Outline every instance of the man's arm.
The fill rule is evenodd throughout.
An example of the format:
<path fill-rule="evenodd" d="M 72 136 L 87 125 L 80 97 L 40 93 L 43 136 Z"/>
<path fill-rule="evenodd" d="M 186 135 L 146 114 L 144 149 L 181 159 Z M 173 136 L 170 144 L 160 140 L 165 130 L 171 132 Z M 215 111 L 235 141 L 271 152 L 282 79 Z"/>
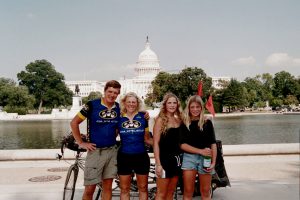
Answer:
<path fill-rule="evenodd" d="M 87 150 L 92 151 L 96 149 L 96 145 L 92 143 L 87 142 L 83 142 L 82 138 L 81 138 L 79 126 L 82 121 L 84 121 L 85 120 L 81 119 L 77 114 L 72 120 L 70 123 L 71 128 L 72 132 L 73 135 L 80 148 L 83 148 Z"/>

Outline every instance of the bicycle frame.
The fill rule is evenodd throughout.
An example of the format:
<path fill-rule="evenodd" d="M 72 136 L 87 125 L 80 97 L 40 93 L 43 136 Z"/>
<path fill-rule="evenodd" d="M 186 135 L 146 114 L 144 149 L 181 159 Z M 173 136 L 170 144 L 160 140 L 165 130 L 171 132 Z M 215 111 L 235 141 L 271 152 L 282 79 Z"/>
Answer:
<path fill-rule="evenodd" d="M 65 181 L 64 185 L 63 200 L 73 200 L 76 188 L 76 184 L 78 176 L 79 170 L 80 168 L 83 172 L 84 171 L 85 165 L 85 158 L 83 157 L 82 156 L 83 153 L 78 151 L 77 150 L 74 163 L 69 167 Z M 97 184 L 98 191 L 96 195 L 95 200 L 98 200 L 101 194 L 102 188 L 100 184 Z M 64 159 L 63 158 L 63 156 L 64 152 L 62 148 L 62 155 L 58 154 L 56 156 L 58 160 Z"/>

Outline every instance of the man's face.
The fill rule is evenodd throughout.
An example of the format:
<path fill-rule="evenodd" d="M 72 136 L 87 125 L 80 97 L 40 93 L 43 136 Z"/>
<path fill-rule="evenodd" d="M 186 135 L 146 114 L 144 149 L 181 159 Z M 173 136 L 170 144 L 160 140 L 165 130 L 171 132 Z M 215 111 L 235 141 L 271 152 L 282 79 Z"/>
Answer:
<path fill-rule="evenodd" d="M 109 87 L 104 93 L 104 98 L 106 103 L 114 103 L 120 92 L 120 89 L 118 88 Z"/>

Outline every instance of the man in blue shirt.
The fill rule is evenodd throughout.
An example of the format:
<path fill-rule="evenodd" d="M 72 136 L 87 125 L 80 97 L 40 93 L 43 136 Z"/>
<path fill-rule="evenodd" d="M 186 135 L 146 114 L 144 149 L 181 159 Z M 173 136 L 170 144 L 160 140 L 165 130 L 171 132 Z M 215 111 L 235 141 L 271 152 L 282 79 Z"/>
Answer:
<path fill-rule="evenodd" d="M 103 191 L 102 196 L 102 200 L 110 200 L 112 197 L 112 183 L 117 174 L 117 163 L 116 130 L 120 115 L 120 109 L 119 104 L 115 101 L 120 93 L 121 86 L 119 82 L 113 80 L 106 83 L 104 90 L 104 98 L 89 101 L 82 109 L 72 120 L 70 124 L 74 137 L 81 148 L 88 150 L 85 166 L 84 177 L 84 182 L 85 188 L 82 200 L 92 200 L 93 195 L 97 184 L 102 182 Z M 79 124 L 87 119 L 87 123 L 89 139 L 89 142 L 83 142 L 80 135 Z"/>

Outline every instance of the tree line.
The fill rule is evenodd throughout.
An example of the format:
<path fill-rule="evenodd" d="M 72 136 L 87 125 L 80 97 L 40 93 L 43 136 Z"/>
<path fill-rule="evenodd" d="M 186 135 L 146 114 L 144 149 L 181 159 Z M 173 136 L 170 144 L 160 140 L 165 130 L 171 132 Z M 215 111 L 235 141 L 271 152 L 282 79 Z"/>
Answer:
<path fill-rule="evenodd" d="M 56 71 L 54 66 L 49 62 L 44 59 L 32 62 L 25 66 L 25 70 L 23 70 L 17 74 L 18 82 L 8 78 L 0 77 L 0 106 L 2 110 L 12 113 L 12 112 L 20 114 L 37 113 L 45 113 L 49 112 L 54 108 L 68 108 L 72 103 L 73 92 L 66 86 L 64 75 Z M 81 99 L 85 104 L 88 100 L 101 97 L 101 92 L 91 92 L 88 97 Z"/>
<path fill-rule="evenodd" d="M 30 63 L 26 66 L 24 70 L 17 74 L 18 84 L 10 79 L 4 78 L 0 78 L 0 106 L 2 106 L 4 111 L 11 112 L 16 112 L 20 114 L 25 114 L 31 111 L 36 111 L 39 115 L 43 110 L 45 111 L 62 106 L 62 107 L 66 107 L 72 103 L 72 91 L 68 89 L 64 81 L 64 77 L 62 73 L 57 72 L 52 64 L 46 60 L 37 60 Z"/>
<path fill-rule="evenodd" d="M 151 83 L 151 92 L 147 94 L 145 102 L 148 106 L 152 106 L 162 101 L 163 95 L 167 92 L 172 92 L 178 96 L 183 106 L 185 105 L 185 101 L 189 96 L 197 93 L 197 87 L 200 79 L 203 83 L 204 102 L 209 95 L 213 96 L 215 110 L 221 113 L 224 106 L 228 107 L 230 111 L 247 107 L 257 108 L 266 106 L 266 101 L 270 102 L 270 106 L 275 107 L 279 107 L 283 105 L 298 105 L 300 100 L 300 77 L 296 78 L 288 72 L 284 71 L 278 72 L 273 76 L 267 73 L 253 77 L 248 77 L 242 82 L 232 79 L 228 82 L 221 82 L 223 89 L 217 89 L 212 87 L 212 78 L 206 75 L 203 69 L 196 67 L 185 67 L 181 72 L 175 73 L 160 72 Z M 19 114 L 50 112 L 54 108 L 66 108 L 72 104 L 72 100 L 73 92 L 69 90 L 64 81 L 64 75 L 56 71 L 54 66 L 46 60 L 37 60 L 28 64 L 25 69 L 17 74 L 18 82 L 16 82 L 11 79 L 0 77 L 0 106 L 2 110 L 9 112 L 15 112 Z M 91 99 L 100 97 L 102 92 L 91 92 L 88 97 L 83 98 L 83 104 Z"/>
<path fill-rule="evenodd" d="M 211 94 L 213 97 L 215 110 L 218 112 L 222 112 L 224 107 L 227 107 L 229 112 L 239 109 L 244 109 L 247 107 L 256 109 L 257 108 L 261 108 L 266 106 L 267 101 L 272 108 L 280 107 L 284 105 L 288 106 L 293 105 L 299 105 L 300 97 L 300 77 L 296 78 L 288 72 L 282 71 L 275 74 L 273 78 L 272 74 L 266 73 L 252 77 L 247 77 L 244 81 L 240 82 L 236 79 L 232 79 L 228 82 L 224 81 L 220 83 L 222 87 L 221 89 L 214 88 L 212 85 L 212 78 L 206 75 L 206 74 L 201 68 L 195 67 L 187 67 L 178 73 L 174 73 L 160 72 L 152 82 L 151 87 L 152 92 L 148 94 L 145 103 L 150 106 L 154 106 L 156 102 L 160 102 L 167 91 L 172 92 L 178 96 L 184 108 L 186 102 L 185 101 L 190 95 L 197 94 L 197 86 L 200 79 L 203 83 L 204 102 Z"/>

